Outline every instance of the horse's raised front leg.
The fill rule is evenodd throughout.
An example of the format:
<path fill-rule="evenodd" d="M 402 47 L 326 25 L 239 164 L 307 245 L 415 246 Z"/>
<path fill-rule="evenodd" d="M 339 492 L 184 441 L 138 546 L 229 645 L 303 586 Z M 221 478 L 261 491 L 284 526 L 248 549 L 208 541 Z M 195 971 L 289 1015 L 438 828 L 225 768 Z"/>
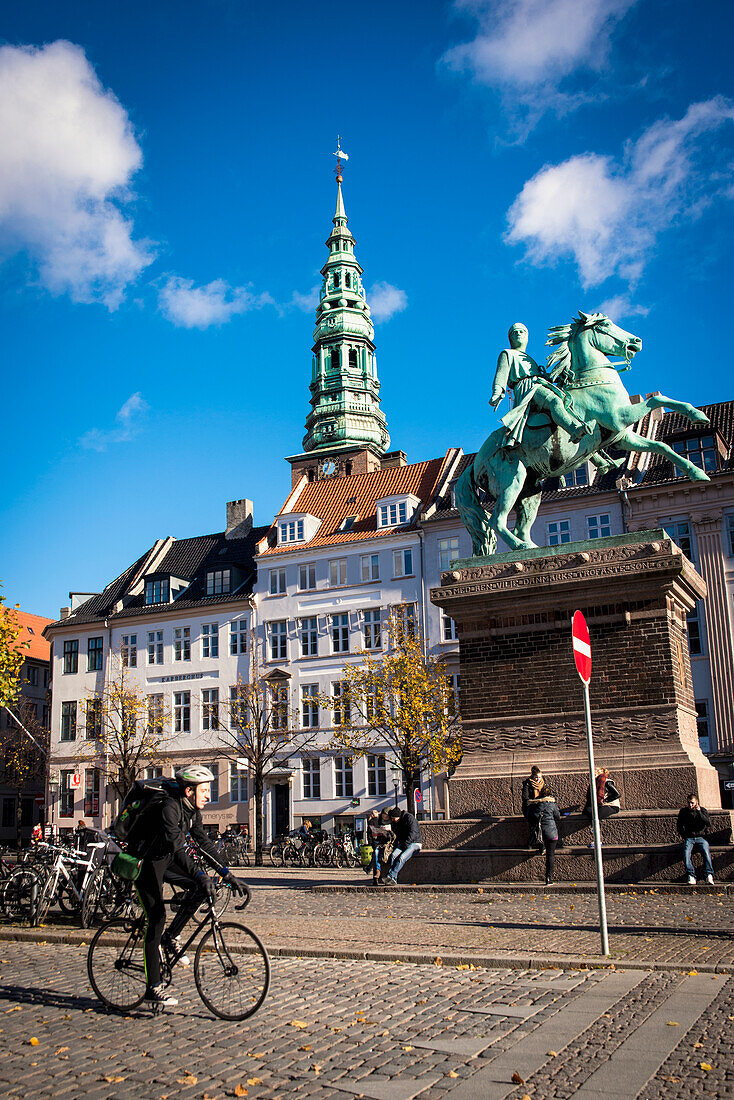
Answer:
<path fill-rule="evenodd" d="M 496 501 L 490 521 L 491 525 L 499 537 L 504 540 L 511 549 L 527 549 L 533 547 L 533 543 L 519 538 L 507 527 L 507 520 L 510 512 L 515 506 L 526 479 L 526 468 L 519 463 L 517 467 L 508 465 L 501 471 L 495 470 L 495 480 L 497 491 Z"/>
<path fill-rule="evenodd" d="M 661 441 L 648 439 L 629 429 L 616 440 L 615 445 L 624 450 L 639 452 L 649 452 L 662 455 L 667 458 L 677 468 L 688 475 L 692 481 L 710 481 L 709 476 L 699 467 L 675 451 L 665 443 Z"/>
<path fill-rule="evenodd" d="M 708 425 L 710 421 L 706 414 L 688 402 L 676 400 L 660 394 L 655 394 L 636 404 L 624 404 L 615 406 L 608 410 L 595 411 L 598 421 L 607 427 L 618 431 L 633 425 L 654 409 L 663 408 L 680 413 L 692 422 L 704 425 Z"/>

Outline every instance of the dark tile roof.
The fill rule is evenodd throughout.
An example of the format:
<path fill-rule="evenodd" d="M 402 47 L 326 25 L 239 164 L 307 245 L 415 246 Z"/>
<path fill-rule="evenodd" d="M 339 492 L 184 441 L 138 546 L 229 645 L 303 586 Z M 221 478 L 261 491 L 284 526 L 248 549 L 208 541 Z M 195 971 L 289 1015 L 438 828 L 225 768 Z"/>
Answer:
<path fill-rule="evenodd" d="M 713 479 L 734 469 L 734 401 L 699 406 L 710 419 L 710 426 L 706 426 L 693 424 L 681 414 L 674 412 L 666 413 L 656 427 L 656 438 L 670 444 L 674 438 L 709 435 L 718 433 L 725 445 L 726 453 L 723 457 L 719 470 L 710 474 Z M 643 485 L 686 480 L 686 475 L 679 474 L 664 455 L 652 455 L 639 484 Z"/>
<path fill-rule="evenodd" d="M 90 598 L 65 620 L 61 620 L 52 625 L 83 625 L 108 619 L 113 621 L 146 614 L 156 615 L 173 607 L 183 609 L 202 608 L 235 602 L 252 593 L 255 576 L 254 554 L 256 544 L 268 532 L 268 527 L 256 527 L 245 538 L 227 539 L 224 532 L 174 541 L 155 570 L 155 575 L 168 574 L 191 582 L 179 598 L 170 604 L 145 605 L 143 593 L 131 598 L 119 612 L 113 612 L 114 606 L 124 595 L 132 579 L 140 569 L 150 553 L 150 549 L 105 588 L 103 592 Z M 225 595 L 206 597 L 206 572 L 212 569 L 237 565 L 242 571 L 239 591 Z"/>

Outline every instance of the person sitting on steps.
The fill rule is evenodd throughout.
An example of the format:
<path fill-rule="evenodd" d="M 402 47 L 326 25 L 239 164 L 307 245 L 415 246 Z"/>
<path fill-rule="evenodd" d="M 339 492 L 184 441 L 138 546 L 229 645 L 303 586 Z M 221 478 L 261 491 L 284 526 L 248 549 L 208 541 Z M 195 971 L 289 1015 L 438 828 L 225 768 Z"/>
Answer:
<path fill-rule="evenodd" d="M 543 842 L 541 830 L 541 806 L 545 800 L 556 802 L 546 783 L 539 766 L 535 765 L 531 769 L 530 776 L 523 781 L 522 788 L 522 812 L 529 824 L 529 837 L 528 846 L 543 850 Z"/>

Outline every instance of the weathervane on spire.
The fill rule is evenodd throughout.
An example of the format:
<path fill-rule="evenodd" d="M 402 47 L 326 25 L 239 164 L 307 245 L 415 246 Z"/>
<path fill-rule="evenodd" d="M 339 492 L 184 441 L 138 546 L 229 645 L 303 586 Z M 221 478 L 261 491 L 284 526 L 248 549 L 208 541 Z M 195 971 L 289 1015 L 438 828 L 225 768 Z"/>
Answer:
<path fill-rule="evenodd" d="M 337 181 L 339 183 L 343 182 L 341 161 L 344 160 L 345 162 L 349 160 L 349 156 L 340 148 L 340 135 L 337 135 L 337 149 L 334 154 L 337 158 L 337 166 L 335 170 Z"/>

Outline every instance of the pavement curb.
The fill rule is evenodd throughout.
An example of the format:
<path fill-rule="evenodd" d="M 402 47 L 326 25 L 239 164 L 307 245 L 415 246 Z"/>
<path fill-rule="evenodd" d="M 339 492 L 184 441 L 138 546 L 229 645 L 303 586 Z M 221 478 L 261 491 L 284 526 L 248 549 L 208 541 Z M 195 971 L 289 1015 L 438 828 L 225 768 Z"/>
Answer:
<path fill-rule="evenodd" d="M 441 884 L 400 884 L 392 888 L 378 888 L 369 883 L 359 884 L 313 884 L 310 888 L 313 893 L 362 893 L 366 891 L 386 894 L 398 890 L 405 892 L 428 893 L 490 894 L 495 893 L 520 894 L 596 894 L 597 888 L 595 883 L 562 883 L 548 887 L 540 883 L 478 883 L 445 885 Z M 734 894 L 734 884 L 724 883 L 711 885 L 699 884 L 694 887 L 683 884 L 613 884 L 605 883 L 605 894 L 665 894 L 688 895 L 692 893 L 728 896 Z"/>
<path fill-rule="evenodd" d="M 462 954 L 453 952 L 441 954 L 408 951 L 368 950 L 293 947 L 267 943 L 266 947 L 271 957 L 311 958 L 390 962 L 397 964 L 437 965 L 442 967 L 557 970 L 624 970 L 711 974 L 724 976 L 734 974 L 734 965 L 663 963 L 616 959 L 599 956 L 571 956 L 504 954 Z M 88 946 L 97 929 L 60 932 L 21 928 L 0 928 L 0 942 L 34 942 L 44 945 Z"/>

